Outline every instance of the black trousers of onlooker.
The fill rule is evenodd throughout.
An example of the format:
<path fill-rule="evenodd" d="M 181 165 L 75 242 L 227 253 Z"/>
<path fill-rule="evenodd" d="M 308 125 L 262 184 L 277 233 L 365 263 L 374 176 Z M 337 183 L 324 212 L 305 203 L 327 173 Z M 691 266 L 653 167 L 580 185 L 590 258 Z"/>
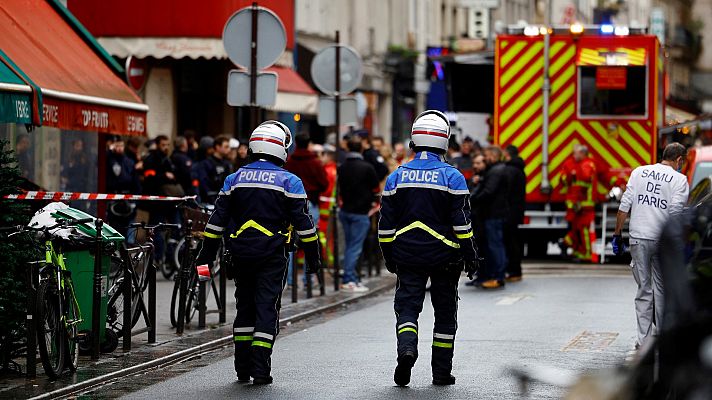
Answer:
<path fill-rule="evenodd" d="M 521 235 L 521 231 L 518 226 L 519 224 L 519 219 L 505 221 L 504 235 L 505 245 L 508 261 L 506 271 L 508 276 L 512 277 L 515 276 L 521 276 L 522 272 L 521 263 L 523 250 L 522 245 L 523 241 Z"/>

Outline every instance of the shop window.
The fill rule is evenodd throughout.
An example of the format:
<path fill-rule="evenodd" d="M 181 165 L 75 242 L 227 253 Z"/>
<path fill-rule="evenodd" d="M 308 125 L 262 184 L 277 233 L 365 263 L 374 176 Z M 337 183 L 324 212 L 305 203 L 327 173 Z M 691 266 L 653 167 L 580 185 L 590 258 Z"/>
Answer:
<path fill-rule="evenodd" d="M 97 183 L 98 137 L 97 132 L 69 131 L 48 127 L 39 127 L 28 133 L 24 125 L 12 124 L 0 124 L 0 139 L 8 141 L 18 160 L 18 166 L 22 176 L 43 190 L 50 191 L 96 192 L 98 187 Z M 70 205 L 88 211 L 93 211 L 96 205 L 83 201 Z"/>

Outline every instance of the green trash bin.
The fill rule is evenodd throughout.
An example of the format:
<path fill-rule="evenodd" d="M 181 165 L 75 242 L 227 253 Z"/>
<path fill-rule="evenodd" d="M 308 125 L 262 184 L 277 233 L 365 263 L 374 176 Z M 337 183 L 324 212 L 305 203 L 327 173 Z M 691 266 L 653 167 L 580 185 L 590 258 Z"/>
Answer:
<path fill-rule="evenodd" d="M 94 262 L 95 244 L 86 249 L 70 249 L 64 252 L 66 269 L 70 270 L 76 296 L 83 321 L 77 326 L 80 333 L 90 333 L 92 328 L 93 283 L 94 275 Z M 111 267 L 110 258 L 111 252 L 105 250 L 102 255 L 102 272 L 100 318 L 100 340 L 102 344 L 106 343 L 106 329 L 109 276 Z M 102 232 L 102 239 L 105 249 L 113 244 L 117 245 L 124 241 L 124 237 L 109 225 L 103 223 Z M 80 210 L 69 208 L 54 211 L 52 216 L 57 219 L 63 219 L 76 220 L 94 217 Z M 76 225 L 77 229 L 91 237 L 96 238 L 96 228 L 93 222 Z M 115 348 L 115 344 L 108 344 L 109 348 Z M 109 340 L 116 341 L 116 337 Z M 88 343 L 81 346 L 85 347 Z"/>

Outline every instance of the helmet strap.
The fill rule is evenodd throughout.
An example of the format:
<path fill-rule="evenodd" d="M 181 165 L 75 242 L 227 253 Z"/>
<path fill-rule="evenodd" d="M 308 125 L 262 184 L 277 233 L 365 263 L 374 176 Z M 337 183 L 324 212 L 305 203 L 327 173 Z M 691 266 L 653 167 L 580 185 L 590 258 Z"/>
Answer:
<path fill-rule="evenodd" d="M 410 145 L 411 143 L 411 148 L 416 153 L 425 151 L 433 153 L 440 155 L 446 154 L 446 150 L 441 149 L 432 147 L 424 146 L 415 146 L 413 142 L 411 140 Z"/>
<path fill-rule="evenodd" d="M 263 160 L 267 161 L 275 165 L 280 167 L 284 165 L 284 161 L 277 157 L 268 154 L 260 153 L 254 153 L 248 150 L 249 159 L 252 162 Z"/>

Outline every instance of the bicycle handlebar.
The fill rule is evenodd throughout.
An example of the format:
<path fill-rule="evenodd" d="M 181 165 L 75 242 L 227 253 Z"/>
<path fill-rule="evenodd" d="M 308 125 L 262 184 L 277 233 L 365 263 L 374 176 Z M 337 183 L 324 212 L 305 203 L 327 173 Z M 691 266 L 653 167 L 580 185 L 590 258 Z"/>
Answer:
<path fill-rule="evenodd" d="M 158 223 L 154 225 L 148 225 L 142 221 L 138 223 L 132 223 L 128 225 L 129 228 L 138 229 L 150 230 L 154 230 L 166 228 L 171 229 L 180 229 L 181 225 L 177 224 L 163 223 Z"/>
<path fill-rule="evenodd" d="M 74 226 L 85 223 L 94 222 L 98 219 L 92 218 L 82 218 L 84 219 L 70 220 L 60 220 L 55 224 L 51 226 L 34 227 L 30 226 L 23 225 L 19 225 L 7 227 L 0 227 L 0 232 L 9 232 L 18 233 L 28 231 L 42 232 L 46 232 L 57 228 L 64 227 Z"/>
<path fill-rule="evenodd" d="M 20 231 L 25 227 L 22 225 L 15 225 L 17 226 L 0 227 L 0 232 L 9 232 Z"/>
<path fill-rule="evenodd" d="M 205 212 L 209 212 L 212 211 L 211 204 L 206 204 L 198 202 L 196 196 L 190 196 L 192 197 L 187 197 L 176 205 L 176 208 L 196 208 L 201 210 Z"/>

